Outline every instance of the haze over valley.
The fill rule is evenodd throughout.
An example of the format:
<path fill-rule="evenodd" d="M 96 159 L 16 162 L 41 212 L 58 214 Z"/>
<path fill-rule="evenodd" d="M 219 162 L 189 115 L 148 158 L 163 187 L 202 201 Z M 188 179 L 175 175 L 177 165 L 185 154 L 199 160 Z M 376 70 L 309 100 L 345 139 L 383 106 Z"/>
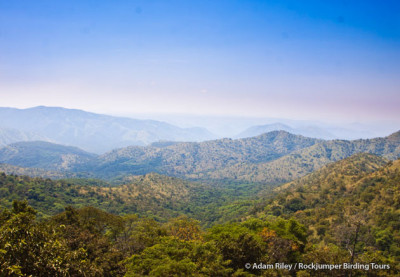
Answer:
<path fill-rule="evenodd" d="M 184 116 L 164 116 L 164 118 L 181 126 L 192 126 L 190 127 L 181 127 L 163 121 L 112 116 L 88 112 L 82 110 L 39 106 L 26 109 L 0 107 L 0 146 L 4 146 L 12 143 L 24 141 L 44 141 L 78 147 L 86 151 L 101 154 L 117 148 L 135 145 L 142 146 L 149 145 L 155 142 L 169 141 L 174 142 L 203 141 L 222 138 L 242 138 L 251 137 L 274 131 L 286 131 L 293 134 L 322 139 L 357 139 L 384 136 L 396 131 L 396 124 L 390 123 L 376 128 L 373 124 L 343 124 L 342 126 L 314 121 L 298 121 L 285 119 L 249 118 L 194 116 L 184 119 Z M 261 125 L 254 125 L 260 122 L 274 122 Z M 157 118 L 156 114 L 148 116 Z M 193 124 L 198 122 L 202 127 Z M 210 128 L 213 132 L 206 129 Z M 190 119 L 194 121 L 189 123 Z"/>

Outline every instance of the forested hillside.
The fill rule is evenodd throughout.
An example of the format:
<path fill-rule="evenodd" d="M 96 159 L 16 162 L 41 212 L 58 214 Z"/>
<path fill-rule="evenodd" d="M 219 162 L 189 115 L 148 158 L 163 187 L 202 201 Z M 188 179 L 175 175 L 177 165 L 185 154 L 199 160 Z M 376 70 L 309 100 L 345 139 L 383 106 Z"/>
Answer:
<path fill-rule="evenodd" d="M 4 163 L 27 168 L 37 168 L 49 171 L 58 171 L 65 176 L 89 176 L 115 182 L 127 176 L 148 174 L 152 172 L 215 185 L 244 184 L 259 184 L 278 185 L 296 179 L 314 171 L 329 163 L 337 161 L 358 153 L 369 153 L 378 155 L 391 160 L 400 157 L 400 131 L 387 137 L 354 141 L 338 140 L 324 141 L 291 134 L 284 131 L 275 131 L 255 137 L 235 140 L 229 139 L 212 140 L 199 143 L 187 142 L 162 142 L 144 147 L 134 146 L 114 150 L 103 155 L 97 156 L 75 148 L 52 144 L 44 142 L 31 142 L 19 143 L 0 149 L 0 159 Z M 19 169 L 19 171 L 34 176 L 40 176 L 39 172 L 34 172 L 27 170 Z"/>
<path fill-rule="evenodd" d="M 341 249 L 347 258 L 341 257 L 340 259 L 352 259 L 361 263 L 375 262 L 380 263 L 392 263 L 399 271 L 400 257 L 400 167 L 400 160 L 392 161 L 383 166 L 387 162 L 381 158 L 368 154 L 359 154 L 325 167 L 296 181 L 286 184 L 277 189 L 277 196 L 270 199 L 265 206 L 260 205 L 257 213 L 260 218 L 276 217 L 293 218 L 308 227 L 308 241 L 313 243 L 327 261 L 334 262 L 339 256 L 335 257 L 330 251 L 337 251 Z"/>
<path fill-rule="evenodd" d="M 47 217 L 63 211 L 65 206 L 70 205 L 77 207 L 92 206 L 100 208 L 116 214 L 135 213 L 156 217 L 163 219 L 175 216 L 179 214 L 179 209 L 191 199 L 193 193 L 201 188 L 201 185 L 197 185 L 175 178 L 153 174 L 143 176 L 131 177 L 128 184 L 112 187 L 100 180 L 88 179 L 71 179 L 54 181 L 49 179 L 35 178 L 25 176 L 5 175 L 3 172 L 0 176 L 0 206 L 10 208 L 13 200 L 20 200 L 27 199 L 30 205 L 38 211 L 40 217 Z"/>
<path fill-rule="evenodd" d="M 95 180 L 54 181 L 27 177 L 0 175 L 2 199 L 2 205 L 10 208 L 3 210 L 0 216 L 0 273 L 4 275 L 27 275 L 44 276 L 50 272 L 54 275 L 153 276 L 342 276 L 351 272 L 352 276 L 397 276 L 400 272 L 399 226 L 400 206 L 400 160 L 390 161 L 372 154 L 359 154 L 328 165 L 313 173 L 275 189 L 274 194 L 255 202 L 247 201 L 248 207 L 228 222 L 202 230 L 200 222 L 184 216 L 189 210 L 181 209 L 178 204 L 181 200 L 187 208 L 192 200 L 190 193 L 200 189 L 198 185 L 177 179 L 153 174 L 130 178 L 130 184 L 112 187 Z M 295 263 L 329 265 L 341 265 L 342 268 L 311 270 L 294 267 Z M 40 211 L 41 221 L 35 220 L 36 212 L 25 202 L 10 202 L 11 198 L 26 199 Z M 105 209 L 129 207 L 125 209 L 114 209 L 113 214 L 91 207 L 83 207 L 87 204 Z M 274 265 L 270 268 L 259 269 L 252 264 Z M 358 265 L 351 270 L 343 268 L 345 264 Z M 294 266 L 289 269 L 274 264 L 281 263 Z M 44 217 L 44 210 L 57 215 Z M 163 222 L 148 218 L 146 212 L 150 216 Z M 173 216 L 161 219 L 166 214 Z M 51 209 L 56 205 L 60 210 Z M 36 262 L 39 255 L 41 263 Z"/>
<path fill-rule="evenodd" d="M 329 163 L 337 161 L 358 153 L 369 153 L 381 156 L 385 158 L 393 160 L 400 157 L 400 132 L 397 132 L 387 137 L 363 140 L 359 140 L 349 141 L 341 140 L 323 141 L 309 147 L 299 150 L 275 160 L 269 162 L 254 164 L 237 164 L 223 168 L 207 173 L 205 177 L 213 180 L 226 179 L 234 179 L 247 182 L 284 183 L 303 176 L 316 170 Z"/>
<path fill-rule="evenodd" d="M 108 178 L 115 176 L 127 174 L 143 174 L 153 171 L 163 174 L 195 179 L 199 179 L 208 172 L 239 163 L 242 164 L 256 164 L 262 162 L 271 161 L 297 150 L 311 146 L 320 140 L 290 134 L 282 131 L 276 131 L 251 138 L 234 140 L 230 139 L 224 139 L 209 141 L 198 143 L 179 143 L 164 147 L 131 147 L 115 150 L 100 156 L 90 164 L 84 170 L 92 172 L 98 176 Z"/>
<path fill-rule="evenodd" d="M 202 221 L 200 225 L 207 226 L 233 219 L 248 212 L 252 205 L 256 194 L 266 187 L 246 185 L 238 186 L 227 186 L 223 188 L 216 188 L 212 186 L 189 182 L 184 180 L 152 173 L 145 175 L 128 177 L 121 180 L 122 185 L 112 186 L 102 180 L 75 178 L 56 180 L 13 175 L 0 174 L 0 208 L 11 208 L 13 200 L 22 200 L 27 199 L 29 204 L 36 209 L 40 218 L 52 216 L 64 210 L 65 206 L 70 205 L 76 208 L 91 206 L 116 214 L 126 214 L 133 213 L 162 221 L 184 214 Z"/>

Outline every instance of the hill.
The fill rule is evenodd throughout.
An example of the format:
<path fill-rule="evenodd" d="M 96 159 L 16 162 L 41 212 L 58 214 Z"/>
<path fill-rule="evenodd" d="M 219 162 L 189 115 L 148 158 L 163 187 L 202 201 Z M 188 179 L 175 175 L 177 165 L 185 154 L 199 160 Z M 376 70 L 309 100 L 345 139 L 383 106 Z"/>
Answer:
<path fill-rule="evenodd" d="M 346 158 L 358 153 L 371 153 L 392 160 L 400 158 L 400 131 L 384 138 L 364 139 L 351 141 L 343 140 L 333 140 L 327 141 L 294 135 L 284 131 L 274 131 L 255 137 L 240 139 L 223 139 L 201 142 L 172 142 L 166 141 L 155 143 L 149 146 L 133 146 L 117 149 L 99 156 L 94 155 L 75 148 L 43 142 L 29 142 L 19 143 L 0 149 L 0 162 L 22 167 L 40 168 L 49 171 L 55 171 L 70 172 L 79 176 L 90 176 L 110 180 L 120 179 L 125 176 L 136 175 L 143 175 L 152 172 L 192 180 L 216 184 L 253 183 L 274 185 L 284 183 L 303 176 L 316 170 L 327 164 Z"/>
<path fill-rule="evenodd" d="M 90 172 L 101 178 L 114 178 L 118 176 L 133 174 L 145 174 L 153 171 L 163 174 L 194 180 L 199 180 L 214 183 L 241 183 L 245 182 L 250 183 L 278 184 L 287 182 L 303 176 L 329 163 L 337 161 L 358 153 L 371 153 L 393 160 L 400 157 L 400 139 L 397 132 L 387 137 L 354 141 L 338 140 L 324 141 L 291 134 L 284 131 L 275 131 L 255 137 L 235 140 L 225 139 L 195 143 L 178 143 L 164 147 L 130 147 L 115 150 L 100 156 L 79 169 Z"/>
<path fill-rule="evenodd" d="M 193 197 L 196 191 L 206 189 L 204 186 L 188 182 L 180 179 L 154 174 L 150 174 L 132 177 L 126 184 L 112 187 L 105 183 L 99 180 L 89 179 L 74 179 L 54 180 L 24 176 L 8 175 L 0 172 L 0 207 L 5 208 L 10 208 L 13 200 L 20 200 L 27 199 L 30 205 L 38 210 L 40 216 L 49 216 L 63 211 L 65 206 L 70 205 L 77 208 L 85 206 L 90 206 L 97 207 L 116 214 L 137 213 L 143 216 L 155 217 L 161 220 L 181 214 L 184 207 Z"/>
<path fill-rule="evenodd" d="M 16 142 L 20 140 L 32 140 L 31 133 L 41 137 L 41 140 L 51 141 L 56 143 L 76 146 L 90 152 L 99 153 L 103 153 L 119 147 L 125 147 L 131 145 L 146 145 L 160 140 L 179 141 L 200 141 L 213 138 L 214 136 L 204 128 L 182 128 L 163 122 L 151 120 L 142 120 L 104 115 L 87 112 L 81 110 L 39 106 L 27 109 L 0 108 L 0 127 L 15 129 L 29 136 L 23 139 L 17 137 L 9 142 Z"/>
<path fill-rule="evenodd" d="M 5 163 L 15 165 L 15 166 L 40 168 L 52 171 L 67 171 L 76 166 L 87 162 L 97 156 L 75 147 L 67 146 L 40 141 L 35 141 L 33 142 L 20 142 L 8 145 L 0 149 L 0 163 Z"/>
<path fill-rule="evenodd" d="M 255 164 L 236 164 L 210 172 L 205 177 L 214 180 L 233 178 L 245 182 L 284 183 L 303 176 L 316 170 L 329 163 L 344 159 L 358 153 L 369 153 L 381 156 L 388 159 L 393 160 L 400 157 L 400 141 L 399 132 L 383 138 L 363 139 L 351 141 L 341 140 L 321 141 L 309 147 L 298 150 L 275 160 L 267 162 Z"/>
<path fill-rule="evenodd" d="M 65 174 L 64 176 L 50 175 L 55 172 L 43 172 L 50 177 L 64 178 L 68 177 L 68 179 L 51 180 L 38 177 L 32 178 L 27 176 L 9 175 L 0 172 L 0 208 L 10 208 L 13 200 L 22 200 L 27 199 L 30 205 L 38 211 L 40 217 L 47 217 L 63 211 L 64 207 L 69 205 L 76 208 L 87 206 L 97 207 L 109 212 L 120 215 L 134 213 L 143 216 L 154 218 L 160 221 L 164 221 L 172 217 L 184 214 L 200 220 L 203 226 L 210 226 L 219 222 L 225 222 L 236 218 L 245 213 L 252 207 L 253 203 L 250 199 L 254 196 L 259 188 L 248 185 L 217 188 L 172 177 L 152 173 L 136 176 L 127 176 L 120 180 L 118 185 L 111 185 L 101 180 L 88 178 L 76 178 L 83 177 Z"/>
<path fill-rule="evenodd" d="M 311 242 L 325 245 L 334 244 L 348 251 L 353 259 L 358 256 L 358 262 L 377 262 L 386 263 L 390 261 L 395 264 L 399 264 L 400 250 L 398 246 L 400 242 L 400 227 L 398 218 L 400 214 L 400 160 L 388 162 L 384 159 L 370 154 L 359 154 L 326 166 L 304 177 L 284 185 L 277 190 L 277 196 L 267 201 L 263 209 L 258 209 L 258 216 L 267 217 L 272 215 L 286 218 L 293 217 L 308 227 L 309 237 Z M 375 252 L 375 257 L 370 255 Z"/>
<path fill-rule="evenodd" d="M 282 131 L 275 131 L 251 138 L 234 140 L 230 139 L 223 139 L 208 141 L 197 143 L 178 143 L 164 147 L 129 147 L 115 150 L 100 156 L 96 159 L 88 163 L 86 167 L 76 169 L 95 173 L 96 176 L 104 178 L 112 178 L 121 175 L 131 174 L 135 175 L 140 174 L 145 174 L 153 171 L 162 174 L 199 180 L 205 180 L 204 176 L 210 172 L 237 164 L 256 164 L 271 161 L 296 151 L 316 144 L 319 140 L 295 135 Z M 234 176 L 229 176 L 230 179 L 234 179 Z"/>

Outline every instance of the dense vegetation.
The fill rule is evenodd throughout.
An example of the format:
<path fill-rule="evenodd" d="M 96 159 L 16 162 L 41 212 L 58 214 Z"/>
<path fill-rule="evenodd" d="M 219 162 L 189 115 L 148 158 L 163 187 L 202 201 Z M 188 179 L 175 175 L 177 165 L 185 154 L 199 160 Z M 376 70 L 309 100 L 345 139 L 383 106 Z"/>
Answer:
<path fill-rule="evenodd" d="M 308 227 L 308 240 L 318 248 L 335 246 L 347 250 L 347 255 L 360 262 L 393 263 L 395 270 L 400 270 L 400 159 L 381 167 L 385 160 L 369 154 L 360 154 L 335 163 L 293 182 L 287 184 L 279 188 L 277 196 L 270 199 L 262 209 L 258 209 L 257 215 L 261 218 L 267 218 L 271 216 L 279 216 L 285 218 L 294 218 Z M 333 255 L 326 258 L 334 259 Z"/>
<path fill-rule="evenodd" d="M 24 202 L 14 201 L 12 211 L 4 210 L 0 215 L 0 274 L 7 276 L 89 276 L 138 276 L 148 275 L 153 276 L 251 276 L 260 275 L 262 271 L 255 269 L 245 270 L 244 265 L 249 262 L 266 263 L 284 262 L 289 263 L 297 261 L 307 254 L 313 254 L 312 250 L 306 251 L 307 239 L 306 228 L 294 220 L 275 219 L 270 221 L 253 219 L 242 222 L 217 226 L 205 232 L 200 229 L 198 222 L 185 217 L 179 217 L 162 224 L 150 219 L 140 218 L 134 215 L 117 216 L 89 207 L 77 210 L 69 207 L 62 213 L 45 221 L 39 222 L 35 221 L 35 211 Z M 287 275 L 290 271 L 277 269 L 270 271 Z"/>
<path fill-rule="evenodd" d="M 222 222 L 247 213 L 253 202 L 249 200 L 264 187 L 248 184 L 227 186 L 220 188 L 189 182 L 181 179 L 160 175 L 153 173 L 141 176 L 133 176 L 124 178 L 121 185 L 112 186 L 102 180 L 92 179 L 67 179 L 55 180 L 14 175 L 7 175 L 0 172 L 0 207 L 11 208 L 13 200 L 22 200 L 27 199 L 30 205 L 37 210 L 39 218 L 48 217 L 63 211 L 65 206 L 70 205 L 77 208 L 88 206 L 96 207 L 115 214 L 127 214 L 134 213 L 163 221 L 175 216 L 186 214 L 201 221 L 203 225 L 210 225 L 217 222 Z"/>
<path fill-rule="evenodd" d="M 400 274 L 400 185 L 400 160 L 392 161 L 370 154 L 359 154 L 326 166 L 313 173 L 275 189 L 273 194 L 253 202 L 242 192 L 226 187 L 222 190 L 156 174 L 131 177 L 128 184 L 110 187 L 101 181 L 76 179 L 54 181 L 46 179 L 0 174 L 1 205 L 6 208 L 0 213 L 0 275 L 11 276 L 116 276 L 286 276 L 340 276 L 350 272 L 342 269 L 324 270 L 280 269 L 276 268 L 261 270 L 253 268 L 253 264 L 297 263 L 342 264 L 367 264 L 374 263 L 391 267 L 386 269 L 351 270 L 352 276 L 395 276 Z M 28 198 L 29 203 L 25 202 L 10 200 Z M 239 200 L 233 201 L 235 193 L 239 193 Z M 218 202 L 227 192 L 226 201 Z M 244 185 L 243 191 L 247 191 L 251 186 Z M 246 270 L 245 263 L 251 263 L 251 267 Z M 193 216 L 208 223 L 189 218 Z M 29 204 L 40 210 L 38 214 Z"/>

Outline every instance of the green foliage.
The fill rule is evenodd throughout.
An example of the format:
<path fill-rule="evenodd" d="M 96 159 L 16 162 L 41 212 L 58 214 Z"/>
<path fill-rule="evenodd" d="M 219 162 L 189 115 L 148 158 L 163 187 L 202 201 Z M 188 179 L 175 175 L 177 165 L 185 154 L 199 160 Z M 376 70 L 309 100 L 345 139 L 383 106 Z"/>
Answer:
<path fill-rule="evenodd" d="M 35 222 L 35 211 L 25 202 L 13 201 L 13 211 L 4 210 L 0 216 L 0 276 L 61 276 L 80 275 L 84 272 L 91 273 L 87 268 L 86 253 L 83 249 L 76 249 L 72 251 L 67 247 L 67 243 L 60 235 L 64 230 L 60 227 L 54 227 L 47 224 L 40 224 Z"/>
<path fill-rule="evenodd" d="M 88 206 L 100 208 L 115 214 L 130 214 L 134 213 L 161 221 L 184 214 L 200 220 L 202 225 L 207 226 L 232 220 L 247 213 L 252 208 L 254 201 L 249 199 L 265 186 L 251 184 L 233 185 L 218 187 L 214 187 L 186 181 L 176 178 L 154 174 L 148 174 L 144 176 L 133 176 L 125 178 L 126 184 L 115 186 L 111 186 L 103 181 L 94 179 L 70 179 L 54 180 L 11 175 L 0 173 L 0 207 L 10 208 L 13 199 L 21 200 L 27 199 L 30 205 L 37 210 L 39 218 L 48 217 L 63 211 L 65 206 L 71 206 L 77 208 Z"/>
<path fill-rule="evenodd" d="M 398 219 L 400 215 L 400 206 L 398 200 L 400 196 L 400 159 L 381 167 L 384 160 L 369 154 L 360 154 L 327 166 L 309 175 L 281 187 L 277 196 L 267 202 L 264 211 L 264 216 L 276 214 L 277 209 L 284 212 L 280 215 L 286 218 L 293 217 L 308 227 L 309 237 L 310 242 L 317 244 L 323 243 L 325 251 L 332 249 L 332 245 L 339 247 L 340 251 L 346 251 L 345 260 L 361 261 L 371 250 L 386 258 L 392 269 L 400 262 L 398 247 L 400 243 L 400 237 Z"/>
<path fill-rule="evenodd" d="M 400 159 L 392 162 L 370 154 L 359 154 L 326 166 L 311 174 L 282 186 L 267 195 L 261 185 L 249 184 L 210 187 L 156 174 L 124 178 L 129 184 L 111 187 L 93 180 L 53 180 L 11 175 L 0 173 L 0 204 L 12 210 L 4 209 L 0 214 L 0 275 L 11 276 L 122 276 L 257 276 L 323 276 L 327 275 L 342 276 L 350 272 L 341 270 L 325 271 L 298 271 L 245 269 L 245 263 L 305 263 L 338 264 L 347 262 L 389 264 L 391 270 L 371 271 L 371 275 L 396 276 L 400 273 L 400 222 Z M 352 270 L 353 276 L 363 276 L 364 271 Z M 28 202 L 11 201 L 27 198 Z M 259 199 L 251 198 L 259 192 Z M 32 203 L 37 212 L 27 204 Z"/>
<path fill-rule="evenodd" d="M 223 260 L 216 247 L 211 243 L 204 243 L 192 241 L 186 241 L 175 238 L 165 237 L 160 243 L 146 249 L 140 254 L 134 255 L 126 261 L 127 265 L 127 272 L 126 276 L 141 276 L 145 275 L 156 276 L 230 276 L 232 270 L 226 267 L 227 262 Z"/>
<path fill-rule="evenodd" d="M 117 237 L 124 227 L 124 223 L 122 218 L 118 216 L 110 214 L 92 207 L 87 207 L 77 210 L 67 206 L 64 212 L 56 216 L 51 220 L 54 224 L 63 226 L 64 231 L 61 235 L 66 242 L 70 251 L 76 251 L 80 249 L 84 249 L 87 255 L 87 260 L 95 274 L 99 276 L 114 276 L 122 274 L 124 271 L 123 267 L 119 264 L 122 260 L 124 256 L 122 252 L 118 251 L 113 245 Z"/>

